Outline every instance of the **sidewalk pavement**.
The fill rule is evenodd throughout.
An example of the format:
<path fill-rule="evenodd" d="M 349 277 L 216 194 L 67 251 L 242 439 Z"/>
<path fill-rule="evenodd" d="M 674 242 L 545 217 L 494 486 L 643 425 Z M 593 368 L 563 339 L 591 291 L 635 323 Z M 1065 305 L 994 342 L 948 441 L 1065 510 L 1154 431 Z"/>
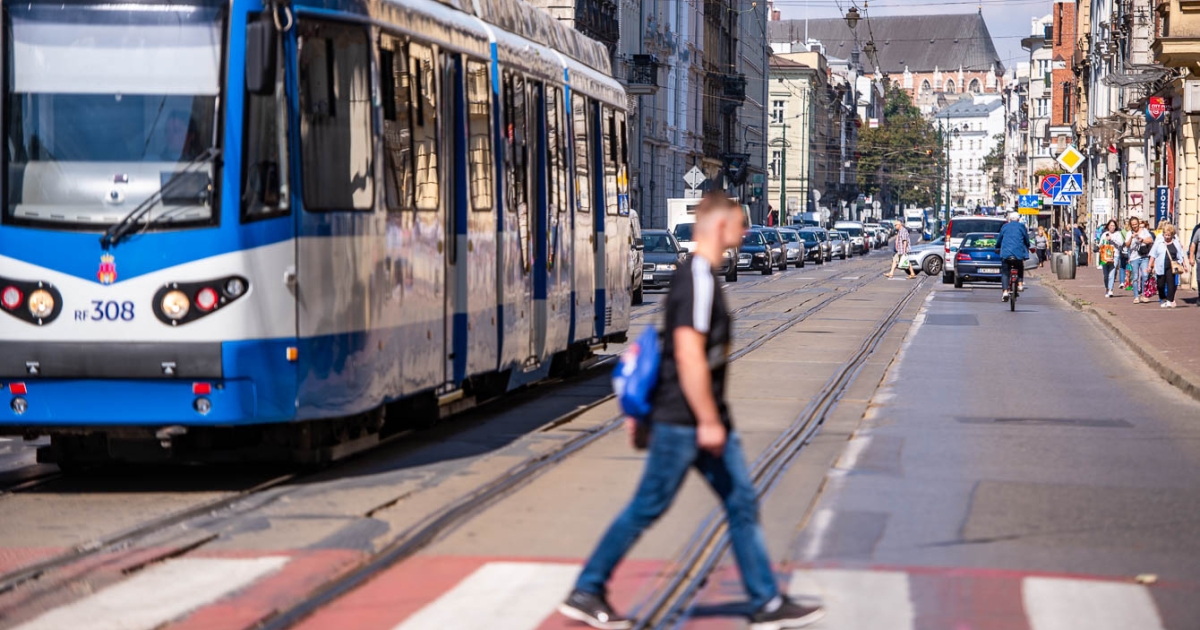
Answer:
<path fill-rule="evenodd" d="M 1092 314 L 1148 364 L 1156 372 L 1171 384 L 1195 399 L 1200 400 L 1200 305 L 1196 291 L 1183 285 L 1176 295 L 1177 309 L 1161 309 L 1156 297 L 1149 303 L 1133 304 L 1133 291 L 1116 291 L 1113 298 L 1106 298 L 1102 272 L 1094 267 L 1079 267 L 1075 280 L 1058 280 L 1047 265 L 1032 274 L 1078 309 Z"/>

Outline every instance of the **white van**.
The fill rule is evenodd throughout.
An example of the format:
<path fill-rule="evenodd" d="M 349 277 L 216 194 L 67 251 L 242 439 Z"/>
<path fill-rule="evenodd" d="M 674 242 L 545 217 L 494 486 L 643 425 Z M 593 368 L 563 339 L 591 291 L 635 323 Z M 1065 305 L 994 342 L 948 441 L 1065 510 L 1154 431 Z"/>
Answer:
<path fill-rule="evenodd" d="M 850 236 L 851 254 L 864 254 L 868 252 L 870 247 L 866 240 L 867 236 L 865 232 L 865 228 L 863 222 L 849 221 L 837 221 L 834 226 L 835 231 L 845 232 Z"/>

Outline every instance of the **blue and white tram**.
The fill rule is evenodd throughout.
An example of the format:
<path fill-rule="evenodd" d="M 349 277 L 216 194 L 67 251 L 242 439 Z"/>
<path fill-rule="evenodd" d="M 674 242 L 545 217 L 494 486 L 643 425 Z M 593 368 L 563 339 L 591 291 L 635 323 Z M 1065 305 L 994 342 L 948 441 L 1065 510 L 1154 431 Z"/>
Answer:
<path fill-rule="evenodd" d="M 364 447 L 399 424 L 427 421 L 508 389 L 512 382 L 577 368 L 601 343 L 624 339 L 631 316 L 625 93 L 612 78 L 606 49 L 519 0 L 231 0 L 32 1 L 4 3 L 4 157 L 0 249 L 0 434 L 53 436 L 38 458 L 68 464 L 116 459 L 240 457 L 324 460 Z"/>

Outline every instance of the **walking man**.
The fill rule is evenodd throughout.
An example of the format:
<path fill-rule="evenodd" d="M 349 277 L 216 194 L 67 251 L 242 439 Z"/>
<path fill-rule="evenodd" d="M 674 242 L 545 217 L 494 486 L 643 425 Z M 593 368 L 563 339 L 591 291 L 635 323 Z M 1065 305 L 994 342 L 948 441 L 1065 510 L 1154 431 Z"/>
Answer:
<path fill-rule="evenodd" d="M 751 628 L 758 630 L 797 628 L 813 623 L 824 615 L 823 609 L 792 602 L 779 591 L 758 520 L 757 496 L 725 399 L 726 377 L 732 324 L 720 285 L 714 281 L 713 270 L 722 263 L 722 252 L 741 243 L 745 227 L 739 207 L 720 193 L 706 196 L 696 208 L 695 253 L 677 269 L 667 299 L 662 362 L 650 417 L 649 453 L 641 481 L 631 502 L 610 526 L 583 569 L 573 591 L 559 609 L 562 614 L 601 630 L 620 630 L 632 627 L 632 621 L 615 613 L 606 598 L 606 585 L 614 569 L 643 533 L 671 504 L 690 468 L 696 468 L 723 501 L 729 524 L 729 534 L 744 586 L 752 603 Z"/>
<path fill-rule="evenodd" d="M 896 221 L 897 229 L 897 234 L 893 242 L 894 254 L 890 270 L 885 276 L 889 279 L 893 277 L 894 273 L 900 262 L 908 256 L 911 250 L 911 240 L 907 229 L 901 221 Z M 916 278 L 916 274 L 911 263 L 907 269 L 909 279 Z"/>

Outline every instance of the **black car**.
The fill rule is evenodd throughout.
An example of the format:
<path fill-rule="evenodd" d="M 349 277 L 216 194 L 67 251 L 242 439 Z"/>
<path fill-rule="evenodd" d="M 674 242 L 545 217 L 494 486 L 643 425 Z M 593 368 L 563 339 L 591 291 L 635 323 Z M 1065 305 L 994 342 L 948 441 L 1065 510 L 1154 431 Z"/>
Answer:
<path fill-rule="evenodd" d="M 744 235 L 741 247 L 738 254 L 738 270 L 759 270 L 764 275 L 770 275 L 782 264 L 786 264 L 781 250 L 772 248 L 761 231 L 751 230 Z"/>
<path fill-rule="evenodd" d="M 833 257 L 833 248 L 829 238 L 828 232 L 822 228 L 816 227 L 805 227 L 800 230 L 800 235 L 805 241 L 806 247 L 811 258 L 819 265 L 827 261 L 831 261 Z"/>
<path fill-rule="evenodd" d="M 678 266 L 685 259 L 686 251 L 682 249 L 672 234 L 665 230 L 645 230 L 642 234 L 642 240 L 644 245 L 643 282 L 646 289 L 651 290 L 668 288 Z"/>
<path fill-rule="evenodd" d="M 786 242 L 779 230 L 773 227 L 765 227 L 755 230 L 762 233 L 764 237 L 772 249 L 778 254 L 781 261 L 778 267 L 779 271 L 787 271 L 787 251 Z"/>

